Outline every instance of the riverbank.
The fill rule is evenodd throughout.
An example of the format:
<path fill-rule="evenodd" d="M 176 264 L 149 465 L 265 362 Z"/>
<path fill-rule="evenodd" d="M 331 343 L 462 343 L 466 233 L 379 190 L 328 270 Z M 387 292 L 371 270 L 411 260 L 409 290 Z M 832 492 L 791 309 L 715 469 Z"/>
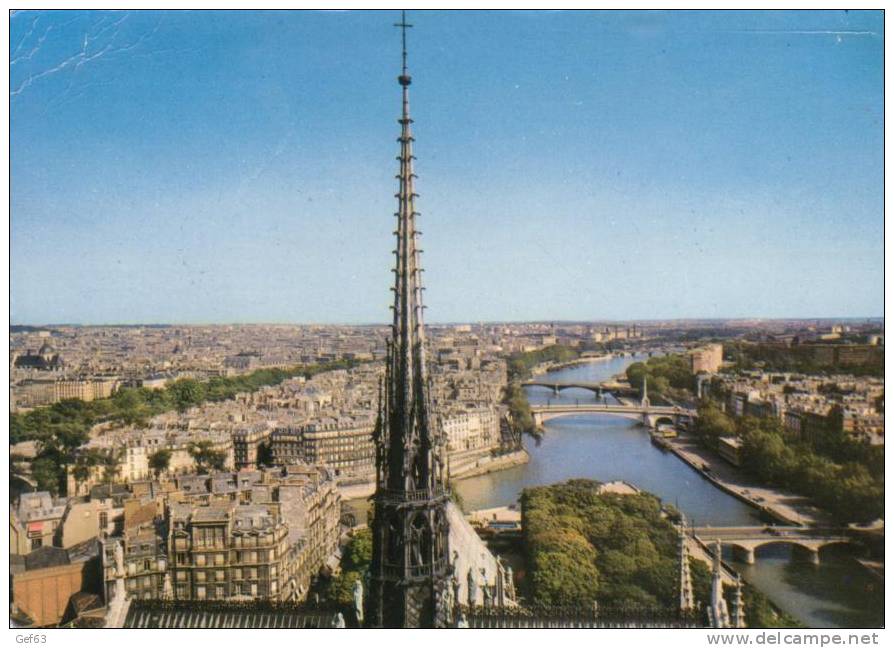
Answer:
<path fill-rule="evenodd" d="M 494 456 L 489 454 L 477 456 L 466 462 L 461 463 L 457 469 L 451 461 L 451 479 L 457 481 L 472 477 L 484 475 L 529 463 L 530 456 L 524 448 L 517 451 L 501 455 Z M 375 493 L 375 481 L 372 481 L 338 487 L 343 500 L 359 500 L 368 498 Z"/>
<path fill-rule="evenodd" d="M 547 423 L 549 432 L 537 446 L 530 445 L 531 463 L 517 468 L 457 482 L 456 487 L 469 509 L 486 509 L 515 504 L 523 489 L 581 478 L 603 481 L 624 480 L 655 494 L 685 514 L 688 522 L 696 526 L 758 526 L 766 523 L 753 503 L 730 493 L 671 452 L 663 451 L 651 444 L 645 429 L 626 419 L 594 414 L 553 419 Z M 725 549 L 728 565 L 740 574 L 746 585 L 746 600 L 751 584 L 779 607 L 808 627 L 877 627 L 884 623 L 883 587 L 877 577 L 854 559 L 853 548 L 842 546 L 824 549 L 820 565 L 792 559 L 792 549 L 789 545 L 771 543 L 760 549 L 754 565 L 741 564 Z M 589 364 L 551 374 L 548 379 L 563 382 L 601 383 L 624 371 L 626 366 L 640 358 L 613 358 L 610 362 Z M 544 389 L 531 388 L 524 391 L 532 405 L 545 405 L 548 401 L 574 403 L 574 393 L 563 392 L 558 397 Z M 721 459 L 715 455 L 704 459 L 712 463 Z M 698 565 L 708 556 L 698 555 Z"/>
<path fill-rule="evenodd" d="M 543 375 L 543 374 L 583 365 L 611 360 L 614 356 L 611 354 L 604 354 L 604 355 L 584 357 L 562 362 L 545 362 L 537 365 L 530 370 L 531 376 Z"/>
<path fill-rule="evenodd" d="M 489 455 L 478 458 L 473 462 L 467 463 L 457 468 L 454 467 L 452 461 L 450 474 L 452 479 L 461 480 L 466 478 L 488 474 L 494 472 L 503 470 L 528 463 L 530 459 L 528 452 L 524 448 L 510 453 L 494 456 Z"/>
<path fill-rule="evenodd" d="M 822 513 L 805 497 L 761 485 L 750 481 L 737 469 L 693 440 L 680 437 L 675 439 L 663 439 L 661 446 L 667 449 L 721 490 L 782 523 L 800 526 L 816 525 L 822 521 Z"/>

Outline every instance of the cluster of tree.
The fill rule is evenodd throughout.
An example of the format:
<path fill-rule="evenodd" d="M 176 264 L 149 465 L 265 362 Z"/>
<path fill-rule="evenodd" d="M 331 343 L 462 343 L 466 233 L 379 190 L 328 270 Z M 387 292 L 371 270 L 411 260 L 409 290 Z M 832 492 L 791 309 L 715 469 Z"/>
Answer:
<path fill-rule="evenodd" d="M 537 436 L 540 434 L 535 423 L 528 400 L 523 390 L 517 382 L 509 382 L 505 390 L 504 403 L 508 406 L 509 410 L 510 418 L 517 432 Z"/>
<path fill-rule="evenodd" d="M 528 562 L 528 582 L 531 597 L 536 604 L 591 606 L 594 600 L 604 607 L 637 606 L 670 608 L 678 604 L 679 582 L 678 532 L 673 523 L 679 520 L 679 513 L 669 506 L 662 507 L 659 498 L 647 493 L 633 495 L 599 494 L 599 482 L 588 480 L 572 480 L 563 484 L 526 489 L 522 495 L 524 539 Z M 794 618 L 780 611 L 761 593 L 746 584 L 744 590 L 747 626 L 753 628 L 780 627 L 798 627 Z M 710 602 L 711 571 L 704 562 L 690 557 L 690 569 L 695 599 L 705 605 Z M 724 596 L 731 605 L 733 592 L 725 589 Z"/>
<path fill-rule="evenodd" d="M 562 484 L 526 489 L 521 497 L 525 548 L 528 562 L 530 594 L 535 603 L 549 605 L 572 605 L 591 606 L 594 600 L 607 607 L 631 606 L 669 607 L 675 605 L 678 568 L 678 533 L 662 509 L 660 500 L 651 494 L 622 495 L 599 492 L 600 483 L 590 480 L 572 480 Z"/>
<path fill-rule="evenodd" d="M 786 488 L 808 496 L 840 522 L 867 522 L 884 516 L 884 451 L 882 447 L 870 447 L 847 439 L 832 417 L 825 434 L 819 434 L 813 442 L 787 439 L 779 419 L 747 417 L 734 419 L 718 409 L 711 401 L 700 405 L 695 431 L 702 444 L 716 449 L 719 437 L 738 437 L 741 441 L 742 468 L 766 483 Z"/>
<path fill-rule="evenodd" d="M 650 397 L 672 396 L 681 397 L 686 397 L 690 396 L 694 386 L 694 379 L 687 358 L 679 354 L 669 354 L 671 355 L 651 357 L 646 363 L 638 362 L 630 364 L 626 371 L 628 382 L 642 393 L 644 380 L 647 379 L 647 389 Z"/>
<path fill-rule="evenodd" d="M 786 346 L 778 344 L 766 344 L 735 341 L 724 343 L 723 357 L 734 362 L 725 370 L 730 371 L 751 370 L 760 367 L 769 371 L 790 372 L 810 374 L 849 374 L 857 376 L 884 376 L 884 357 L 883 350 L 880 346 L 878 352 L 871 355 L 869 362 L 858 365 L 843 365 L 825 364 L 817 360 L 815 345 L 808 344 Z"/>
<path fill-rule="evenodd" d="M 767 596 L 748 583 L 743 583 L 743 598 L 746 624 L 748 628 L 800 628 L 805 627 L 796 618 L 776 607 Z M 724 595 L 727 600 L 731 600 L 733 593 L 724 585 Z"/>
<path fill-rule="evenodd" d="M 372 559 L 372 532 L 367 528 L 355 530 L 343 552 L 340 564 L 341 569 L 338 575 L 330 578 L 323 586 L 323 598 L 329 602 L 347 605 L 353 605 L 353 589 L 355 581 L 359 580 L 364 583 L 364 574 L 368 569 Z"/>
<path fill-rule="evenodd" d="M 527 398 L 519 383 L 529 377 L 532 368 L 539 364 L 546 362 L 566 362 L 579 358 L 579 351 L 563 345 L 555 345 L 534 351 L 513 353 L 507 359 L 507 366 L 508 382 L 504 395 L 504 403 L 508 406 L 511 419 L 516 431 L 538 437 L 539 432 L 533 418 Z"/>
<path fill-rule="evenodd" d="M 226 460 L 226 452 L 219 450 L 214 450 L 212 441 L 205 440 L 197 442 L 190 443 L 188 447 L 188 451 L 195 464 L 197 474 L 206 474 L 216 471 L 221 471 L 224 469 Z"/>
<path fill-rule="evenodd" d="M 301 366 L 290 369 L 262 369 L 248 374 L 231 377 L 215 377 L 205 382 L 185 378 L 169 383 L 164 389 L 132 388 L 121 388 L 112 397 L 87 402 L 79 399 L 64 400 L 47 407 L 37 408 L 26 413 L 10 413 L 10 444 L 30 440 L 37 441 L 38 453 L 30 465 L 31 478 L 40 490 L 46 490 L 56 494 L 64 492 L 67 466 L 76 462 L 75 451 L 88 440 L 90 430 L 95 424 L 106 423 L 114 425 L 145 425 L 151 417 L 174 409 L 182 411 L 207 401 L 221 401 L 233 398 L 238 393 L 255 391 L 263 387 L 278 384 L 287 379 L 301 375 L 309 378 L 318 373 L 353 366 L 351 361 L 339 361 L 319 365 Z M 96 456 L 88 454 L 83 460 L 78 460 L 78 475 L 87 473 L 101 460 Z M 217 458 L 200 450 L 204 468 L 211 469 L 217 464 Z M 110 471 L 120 461 L 111 455 L 101 459 Z"/>
<path fill-rule="evenodd" d="M 579 351 L 570 347 L 562 345 L 553 345 L 532 351 L 512 353 L 507 360 L 507 369 L 510 382 L 523 380 L 530 376 L 531 369 L 539 364 L 547 362 L 566 362 L 579 358 Z"/>

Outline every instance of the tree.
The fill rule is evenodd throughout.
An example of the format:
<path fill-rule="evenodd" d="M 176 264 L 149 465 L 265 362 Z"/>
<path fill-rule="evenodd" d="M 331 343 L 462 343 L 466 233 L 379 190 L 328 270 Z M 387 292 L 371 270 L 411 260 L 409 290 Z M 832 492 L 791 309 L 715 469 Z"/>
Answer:
<path fill-rule="evenodd" d="M 275 460 L 271 444 L 263 442 L 258 445 L 257 452 L 257 464 L 260 466 L 264 466 L 268 467 L 273 466 Z"/>
<path fill-rule="evenodd" d="M 105 457 L 103 475 L 105 483 L 110 484 L 114 482 L 119 474 L 121 469 L 121 456 L 113 450 L 108 452 Z"/>
<path fill-rule="evenodd" d="M 177 410 L 181 412 L 185 411 L 191 407 L 201 403 L 205 397 L 205 387 L 202 383 L 190 378 L 184 378 L 176 381 L 168 386 L 166 389 L 172 399 Z"/>
<path fill-rule="evenodd" d="M 41 491 L 48 491 L 55 496 L 59 494 L 61 477 L 59 465 L 48 456 L 36 458 L 32 463 L 31 468 L 32 476 L 37 485 L 37 489 Z"/>
<path fill-rule="evenodd" d="M 161 474 L 169 469 L 172 454 L 170 450 L 165 448 L 162 448 L 150 455 L 148 462 L 157 480 Z"/>
<path fill-rule="evenodd" d="M 698 406 L 698 416 L 695 427 L 695 432 L 700 438 L 703 443 L 709 447 L 716 448 L 719 437 L 725 437 L 734 436 L 736 432 L 735 427 L 730 418 L 717 408 L 712 402 L 709 401 Z"/>
<path fill-rule="evenodd" d="M 354 531 L 342 554 L 341 563 L 341 573 L 329 581 L 323 589 L 324 595 L 330 602 L 334 602 L 344 605 L 351 605 L 353 601 L 353 589 L 355 581 L 359 580 L 363 581 L 363 574 L 367 571 L 372 558 L 372 534 L 369 528 Z"/>
<path fill-rule="evenodd" d="M 345 549 L 342 560 L 345 567 L 359 571 L 365 570 L 368 566 L 372 559 L 372 531 L 367 528 L 354 531 L 350 541 Z"/>
<path fill-rule="evenodd" d="M 226 452 L 215 450 L 211 441 L 204 440 L 198 442 L 189 444 L 188 451 L 196 466 L 196 471 L 200 474 L 206 474 L 212 471 L 220 471 L 224 470 L 226 461 Z"/>

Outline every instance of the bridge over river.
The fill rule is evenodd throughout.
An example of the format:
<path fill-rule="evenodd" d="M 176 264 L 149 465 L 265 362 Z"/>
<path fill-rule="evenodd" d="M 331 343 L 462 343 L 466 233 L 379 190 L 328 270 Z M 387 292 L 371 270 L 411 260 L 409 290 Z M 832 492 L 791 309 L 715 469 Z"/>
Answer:
<path fill-rule="evenodd" d="M 820 562 L 820 549 L 830 545 L 855 543 L 854 539 L 841 528 L 754 526 L 743 527 L 726 527 L 710 526 L 692 528 L 693 535 L 701 542 L 707 544 L 718 541 L 733 548 L 734 555 L 745 564 L 755 564 L 755 551 L 762 546 L 779 543 L 792 545 L 793 549 L 792 555 L 801 557 L 815 564 Z"/>
<path fill-rule="evenodd" d="M 677 406 L 668 406 L 644 404 L 606 403 L 586 403 L 562 404 L 535 405 L 530 407 L 535 423 L 539 426 L 545 421 L 556 417 L 585 414 L 604 414 L 613 415 L 640 421 L 646 426 L 654 428 L 661 423 L 666 423 L 676 426 L 682 423 L 690 423 L 697 415 L 697 411 Z"/>
<path fill-rule="evenodd" d="M 568 389 L 579 389 L 593 391 L 597 399 L 603 396 L 603 394 L 610 393 L 614 395 L 619 395 L 630 396 L 639 394 L 638 390 L 625 383 L 620 383 L 613 380 L 599 382 L 577 381 L 554 381 L 533 379 L 521 383 L 521 387 L 540 387 L 550 389 L 557 395 L 562 391 Z"/>

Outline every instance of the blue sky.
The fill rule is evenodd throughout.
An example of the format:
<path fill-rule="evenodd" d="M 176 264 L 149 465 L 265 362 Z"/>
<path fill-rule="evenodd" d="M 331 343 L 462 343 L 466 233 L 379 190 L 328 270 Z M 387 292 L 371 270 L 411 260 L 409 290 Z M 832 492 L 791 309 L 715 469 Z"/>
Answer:
<path fill-rule="evenodd" d="M 429 321 L 715 317 L 816 317 L 878 316 L 883 314 L 883 13 L 877 12 L 416 12 L 410 14 L 410 66 Z M 388 316 L 399 106 L 397 12 L 22 12 L 11 16 L 11 302 L 14 323 L 385 322 Z"/>

